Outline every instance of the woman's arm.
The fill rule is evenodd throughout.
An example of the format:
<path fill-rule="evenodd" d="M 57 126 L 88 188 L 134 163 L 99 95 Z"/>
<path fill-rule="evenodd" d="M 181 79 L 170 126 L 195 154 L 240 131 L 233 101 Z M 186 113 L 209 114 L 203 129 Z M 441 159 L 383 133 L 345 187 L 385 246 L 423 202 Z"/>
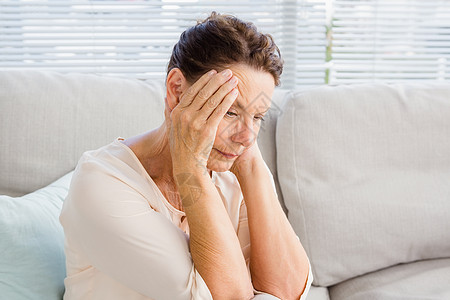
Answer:
<path fill-rule="evenodd" d="M 283 211 L 274 190 L 271 176 L 257 148 L 251 150 L 257 153 L 245 159 L 245 165 L 232 170 L 240 183 L 247 209 L 248 223 L 251 243 L 250 264 L 253 285 L 255 289 L 269 293 L 283 299 L 299 299 L 306 285 L 309 269 L 309 263 L 305 252 Z M 257 146 L 256 142 L 252 147 Z"/>
<path fill-rule="evenodd" d="M 190 250 L 195 266 L 207 285 L 214 299 L 249 299 L 253 297 L 252 287 L 243 255 L 240 248 L 238 238 L 216 188 L 212 182 L 210 176 L 202 170 L 195 172 L 195 165 L 186 173 L 181 173 L 176 176 L 177 181 L 182 182 L 179 186 L 179 190 L 189 225 L 190 237 Z"/>
<path fill-rule="evenodd" d="M 189 224 L 190 236 L 190 251 L 196 268 L 204 280 L 215 299 L 249 299 L 253 297 L 252 287 L 238 239 L 224 206 L 206 168 L 219 123 L 237 96 L 237 80 L 232 80 L 232 74 L 229 69 L 221 73 L 209 72 L 203 76 L 179 96 L 168 94 L 165 116 L 168 121 L 169 142 L 173 166 L 173 174 Z M 169 100 L 172 104 L 179 97 L 179 102 L 169 112 Z M 168 76 L 168 81 L 172 82 L 172 76 L 176 75 L 177 70 L 172 70 Z"/>

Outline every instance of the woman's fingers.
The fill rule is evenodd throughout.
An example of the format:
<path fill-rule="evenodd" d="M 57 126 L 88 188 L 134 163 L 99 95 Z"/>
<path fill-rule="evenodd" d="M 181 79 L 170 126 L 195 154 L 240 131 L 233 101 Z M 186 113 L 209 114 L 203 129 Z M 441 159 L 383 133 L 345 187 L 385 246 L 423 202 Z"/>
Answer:
<path fill-rule="evenodd" d="M 217 106 L 214 110 L 209 117 L 207 122 L 212 126 L 215 128 L 217 128 L 220 122 L 229 109 L 232 105 L 236 99 L 239 93 L 237 87 L 235 87 L 227 94 L 225 96 L 218 106 L 217 104 Z"/>
<path fill-rule="evenodd" d="M 212 70 L 203 75 L 191 86 L 181 95 L 179 104 L 177 105 L 181 108 L 184 108 L 190 106 L 197 95 L 208 83 L 211 79 L 217 72 L 218 71 Z"/>
<path fill-rule="evenodd" d="M 225 86 L 232 76 L 231 70 L 227 69 L 212 76 L 208 82 L 201 88 L 199 84 L 193 89 L 191 91 L 187 91 L 186 96 L 191 98 L 194 93 L 195 96 L 189 107 L 193 111 L 198 111 L 202 109 L 206 103 L 213 101 L 214 103 L 209 105 L 213 107 L 218 105 L 222 100 L 223 96 L 227 94 L 222 93 L 222 98 L 218 99 L 216 93 Z M 229 92 L 232 88 L 229 88 L 228 91 Z M 206 116 L 204 119 L 208 118 Z"/>
<path fill-rule="evenodd" d="M 206 167 L 207 161 L 214 142 L 216 132 L 219 124 L 223 117 L 235 100 L 237 96 L 237 78 L 232 76 L 231 70 L 224 70 L 226 71 L 216 74 L 210 72 L 204 75 L 180 96 L 180 102 L 173 111 L 169 111 L 166 107 L 165 115 L 171 120 L 168 125 L 171 133 L 170 138 L 170 144 L 173 163 L 201 163 Z"/>
<path fill-rule="evenodd" d="M 237 86 L 238 82 L 238 78 L 234 76 L 219 87 L 219 89 L 206 101 L 204 103 L 199 112 L 199 117 L 205 120 L 209 119 L 211 115 L 229 93 Z"/>

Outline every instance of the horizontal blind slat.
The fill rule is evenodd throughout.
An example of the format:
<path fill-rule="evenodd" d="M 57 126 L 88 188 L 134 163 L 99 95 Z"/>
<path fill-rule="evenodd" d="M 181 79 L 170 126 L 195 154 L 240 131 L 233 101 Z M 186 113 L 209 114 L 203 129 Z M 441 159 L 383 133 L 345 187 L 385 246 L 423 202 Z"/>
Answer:
<path fill-rule="evenodd" d="M 216 2 L 202 1 L 188 2 L 164 0 L 160 2 L 154 1 L 32 1 L 11 1 L 5 0 L 0 2 L 0 67 L 5 68 L 42 68 L 64 72 L 68 71 L 91 72 L 106 74 L 122 74 L 139 78 L 151 78 L 164 75 L 168 59 L 174 44 L 185 29 L 195 24 L 196 20 L 205 18 L 213 10 L 233 14 L 242 19 L 253 22 L 261 32 L 270 33 L 275 39 L 282 53 L 285 64 L 295 66 L 294 70 L 285 69 L 283 81 L 287 86 L 297 84 L 309 84 L 313 81 L 323 83 L 326 68 L 324 67 L 326 46 L 326 11 L 325 0 L 305 0 L 300 3 L 295 2 L 261 1 L 238 1 Z"/>
<path fill-rule="evenodd" d="M 364 82 L 378 80 L 384 80 L 390 82 L 400 80 L 442 80 L 449 77 L 450 47 L 450 1 L 406 1 L 402 0 L 356 1 L 335 0 L 331 34 L 332 40 L 331 50 L 330 79 L 331 84 L 354 82 Z"/>

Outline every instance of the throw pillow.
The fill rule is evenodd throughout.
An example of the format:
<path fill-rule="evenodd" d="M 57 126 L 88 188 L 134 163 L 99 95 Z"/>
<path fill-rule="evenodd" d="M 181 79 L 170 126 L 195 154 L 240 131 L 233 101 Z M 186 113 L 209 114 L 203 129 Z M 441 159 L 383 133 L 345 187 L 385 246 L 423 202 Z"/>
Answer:
<path fill-rule="evenodd" d="M 65 264 L 63 229 L 59 222 L 59 216 L 63 201 L 67 194 L 73 171 L 44 188 L 24 196 L 15 198 L 3 195 L 0 197 L 0 294 L 2 299 L 28 300 L 34 299 L 61 300 L 64 292 Z"/>

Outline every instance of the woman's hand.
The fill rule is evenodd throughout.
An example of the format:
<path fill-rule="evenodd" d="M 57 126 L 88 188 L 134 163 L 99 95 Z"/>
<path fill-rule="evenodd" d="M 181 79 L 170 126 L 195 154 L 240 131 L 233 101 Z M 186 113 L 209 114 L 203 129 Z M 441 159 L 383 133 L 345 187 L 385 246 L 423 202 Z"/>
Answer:
<path fill-rule="evenodd" d="M 238 82 L 237 78 L 232 76 L 231 70 L 227 69 L 218 74 L 214 70 L 207 73 L 181 94 L 178 105 L 170 112 L 167 103 L 165 112 L 168 123 L 168 135 L 174 171 L 178 170 L 182 172 L 191 171 L 196 167 L 201 167 L 206 171 L 207 162 L 211 152 L 219 123 L 222 119 L 235 100 L 238 94 L 236 86 Z"/>
<path fill-rule="evenodd" d="M 230 170 L 239 180 L 239 177 L 251 176 L 254 164 L 259 161 L 263 160 L 259 147 L 255 139 L 255 142 L 240 155 L 234 162 Z"/>

